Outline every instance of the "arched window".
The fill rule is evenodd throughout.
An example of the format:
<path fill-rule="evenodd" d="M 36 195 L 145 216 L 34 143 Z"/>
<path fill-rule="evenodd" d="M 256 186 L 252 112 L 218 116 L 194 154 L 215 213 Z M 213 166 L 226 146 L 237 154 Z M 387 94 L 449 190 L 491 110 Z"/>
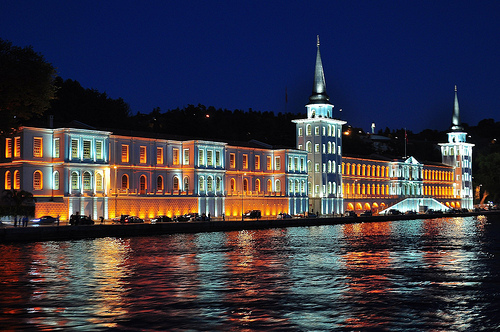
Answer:
<path fill-rule="evenodd" d="M 332 171 L 332 165 L 330 159 L 328 162 L 328 173 L 331 173 Z"/>
<path fill-rule="evenodd" d="M 247 179 L 243 179 L 243 191 L 246 192 L 248 191 L 248 181 Z"/>
<path fill-rule="evenodd" d="M 184 191 L 187 192 L 189 191 L 189 177 L 185 176 L 187 177 L 184 177 L 183 188 Z"/>
<path fill-rule="evenodd" d="M 308 152 L 312 152 L 312 143 L 309 141 L 307 141 L 306 144 L 306 151 Z"/>
<path fill-rule="evenodd" d="M 216 177 L 216 191 L 220 191 L 222 190 L 221 185 L 222 182 L 220 177 Z"/>
<path fill-rule="evenodd" d="M 162 191 L 164 187 L 163 182 L 163 178 L 162 176 L 158 176 L 157 178 L 156 185 L 156 190 L 158 191 Z"/>
<path fill-rule="evenodd" d="M 42 190 L 43 188 L 43 176 L 41 171 L 38 170 L 34 172 L 33 177 L 33 189 L 36 190 Z"/>
<path fill-rule="evenodd" d="M 58 171 L 54 171 L 53 176 L 53 189 L 55 190 L 59 190 L 60 182 L 60 176 Z"/>
<path fill-rule="evenodd" d="M 71 189 L 74 190 L 78 190 L 79 188 L 79 174 L 75 171 L 71 173 Z"/>
<path fill-rule="evenodd" d="M 299 193 L 300 191 L 300 184 L 299 180 L 295 180 L 295 193 Z"/>
<path fill-rule="evenodd" d="M 205 191 L 205 180 L 203 176 L 200 176 L 199 179 L 199 191 L 201 192 Z"/>
<path fill-rule="evenodd" d="M 140 194 L 146 194 L 147 184 L 147 180 L 145 175 L 141 175 L 140 177 L 140 181 L 139 186 Z"/>
<path fill-rule="evenodd" d="M 208 176 L 207 181 L 207 192 L 212 192 L 213 190 L 213 180 L 212 176 Z"/>
<path fill-rule="evenodd" d="M 292 193 L 293 191 L 293 180 L 291 179 L 289 179 L 288 188 L 289 193 Z"/>
<path fill-rule="evenodd" d="M 129 180 L 128 175 L 124 174 L 121 179 L 121 189 L 124 190 L 129 189 Z"/>
<path fill-rule="evenodd" d="M 307 135 L 311 136 L 312 132 L 311 131 L 311 126 L 312 125 L 308 124 L 306 126 L 306 135 Z"/>
<path fill-rule="evenodd" d="M 87 171 L 83 173 L 83 188 L 84 190 L 88 190 L 92 189 L 91 184 L 91 174 Z"/>
<path fill-rule="evenodd" d="M 305 193 L 306 191 L 306 189 L 305 180 L 302 180 L 301 185 L 302 193 Z"/>
<path fill-rule="evenodd" d="M 234 193 L 234 192 L 236 189 L 236 182 L 234 178 L 231 178 L 230 183 L 230 188 L 232 193 Z"/>
<path fill-rule="evenodd" d="M 269 193 L 272 191 L 272 183 L 270 179 L 267 181 L 266 191 Z"/>
<path fill-rule="evenodd" d="M 179 178 L 176 176 L 174 176 L 173 179 L 173 190 L 180 190 L 179 185 Z"/>
<path fill-rule="evenodd" d="M 12 188 L 11 183 L 11 173 L 10 171 L 6 171 L 5 174 L 5 183 L 4 181 L 5 185 L 4 187 L 6 190 L 10 190 Z"/>
<path fill-rule="evenodd" d="M 307 171 L 310 173 L 312 170 L 312 164 L 310 160 L 308 160 L 307 163 Z"/>
<path fill-rule="evenodd" d="M 275 192 L 281 192 L 281 182 L 278 178 L 275 182 Z"/>
<path fill-rule="evenodd" d="M 260 192 L 261 188 L 260 180 L 258 179 L 256 179 L 255 184 L 255 190 L 258 192 Z"/>
<path fill-rule="evenodd" d="M 96 178 L 96 190 L 101 191 L 103 190 L 103 178 L 102 174 L 98 172 L 95 176 Z"/>
<path fill-rule="evenodd" d="M 332 152 L 332 147 L 331 142 L 329 142 L 327 143 L 328 147 L 328 153 L 331 154 Z"/>
<path fill-rule="evenodd" d="M 17 170 L 15 170 L 14 173 L 14 189 L 20 189 L 21 180 L 20 177 L 20 172 Z"/>

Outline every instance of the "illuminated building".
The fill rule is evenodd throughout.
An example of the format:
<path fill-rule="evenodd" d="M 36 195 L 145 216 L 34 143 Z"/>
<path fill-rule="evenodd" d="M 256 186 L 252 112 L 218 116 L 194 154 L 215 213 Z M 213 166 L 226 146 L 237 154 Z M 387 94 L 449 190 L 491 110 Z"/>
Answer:
<path fill-rule="evenodd" d="M 466 134 L 461 127 L 456 89 L 451 131 L 448 135 L 448 143 L 441 143 L 442 163 L 421 163 L 413 157 L 398 160 L 359 158 L 342 155 L 342 126 L 347 122 L 334 118 L 334 111 L 327 92 L 318 39 L 313 89 L 306 108 L 308 118 L 295 120 L 297 145 L 295 149 L 278 149 L 257 141 L 236 144 L 203 140 L 181 140 L 158 136 L 150 137 L 97 130 L 81 123 L 65 128 L 45 128 L 23 127 L 2 143 L 0 161 L 0 187 L 7 189 L 31 191 L 37 200 L 36 215 L 60 215 L 63 220 L 78 212 L 96 218 L 112 218 L 122 214 L 137 215 L 143 219 L 161 215 L 171 216 L 194 213 L 237 219 L 247 210 L 261 210 L 263 216 L 276 216 L 280 213 L 300 214 L 310 212 L 326 215 L 337 215 L 349 210 L 360 212 L 370 210 L 375 213 L 384 212 L 389 209 L 423 211 L 429 209 L 472 208 L 472 144 L 466 142 Z"/>
<path fill-rule="evenodd" d="M 28 127 L 22 127 L 14 136 L 6 139 L 2 156 L 3 188 L 31 191 L 37 200 L 36 215 L 60 215 L 63 220 L 76 213 L 88 215 L 95 219 L 100 217 L 109 218 L 125 214 L 148 218 L 158 215 L 180 215 L 194 212 L 215 217 L 241 218 L 243 211 L 256 209 L 261 210 L 263 216 L 275 216 L 280 213 L 304 213 L 308 209 L 306 156 L 305 152 L 292 149 L 274 149 L 256 141 L 246 146 L 237 146 L 219 142 L 195 140 L 182 141 L 156 138 L 120 135 L 92 129 L 64 128 L 51 129 Z"/>

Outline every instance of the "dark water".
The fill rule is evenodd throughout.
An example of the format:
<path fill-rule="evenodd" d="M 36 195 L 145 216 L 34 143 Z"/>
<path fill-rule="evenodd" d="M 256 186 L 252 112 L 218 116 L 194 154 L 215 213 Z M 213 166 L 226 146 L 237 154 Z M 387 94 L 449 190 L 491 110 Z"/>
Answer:
<path fill-rule="evenodd" d="M 214 331 L 295 330 L 299 331 L 364 330 L 411 331 L 490 331 L 500 328 L 500 218 L 473 217 L 389 222 L 218 233 L 189 234 L 123 239 L 110 238 L 87 240 L 0 245 L 0 330 L 73 330 Z"/>

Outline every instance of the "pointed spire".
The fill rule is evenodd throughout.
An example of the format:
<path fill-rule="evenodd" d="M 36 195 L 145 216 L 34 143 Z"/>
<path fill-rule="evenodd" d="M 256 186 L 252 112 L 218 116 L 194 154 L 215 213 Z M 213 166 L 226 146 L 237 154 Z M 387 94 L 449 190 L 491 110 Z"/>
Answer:
<path fill-rule="evenodd" d="M 463 127 L 462 127 L 460 119 L 459 106 L 457 91 L 457 87 L 455 84 L 455 90 L 454 109 L 452 119 L 452 123 L 451 130 L 454 131 L 463 131 Z"/>
<path fill-rule="evenodd" d="M 326 92 L 326 85 L 322 63 L 319 46 L 320 46 L 319 35 L 317 35 L 317 55 L 316 60 L 314 81 L 313 85 L 312 94 L 309 98 L 310 104 L 329 104 L 329 97 Z"/>

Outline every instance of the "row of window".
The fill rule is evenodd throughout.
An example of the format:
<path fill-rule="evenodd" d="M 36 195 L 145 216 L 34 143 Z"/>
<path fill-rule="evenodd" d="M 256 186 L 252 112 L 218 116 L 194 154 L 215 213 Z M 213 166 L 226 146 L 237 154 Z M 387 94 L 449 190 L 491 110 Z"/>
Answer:
<path fill-rule="evenodd" d="M 389 178 L 389 166 L 372 165 L 358 164 L 342 163 L 342 175 L 365 176 L 378 177 L 382 177 Z"/>
<path fill-rule="evenodd" d="M 314 144 L 314 151 L 315 153 L 332 154 L 336 154 L 335 143 L 336 142 L 327 142 L 326 144 L 322 144 L 322 151 L 320 148 L 320 144 Z M 312 147 L 312 142 L 307 140 L 306 145 L 306 151 L 310 153 L 312 153 L 313 152 Z M 341 148 L 339 145 L 338 150 L 338 154 L 341 155 Z M 298 146 L 298 150 L 302 150 L 302 146 L 300 143 Z"/>
<path fill-rule="evenodd" d="M 12 138 L 6 138 L 5 141 L 5 157 L 8 158 L 12 158 L 12 157 L 16 158 L 20 157 L 21 151 L 21 138 L 19 137 L 16 137 Z"/>
<path fill-rule="evenodd" d="M 314 126 L 314 133 L 315 137 L 320 135 L 320 131 L 322 132 L 322 136 L 326 136 L 335 137 L 336 135 L 335 130 L 335 126 L 333 125 L 327 125 L 323 126 Z M 312 136 L 312 125 L 308 123 L 305 127 L 306 135 L 307 136 Z M 303 128 L 299 126 L 298 131 L 298 135 L 299 137 L 303 136 Z M 340 135 L 340 130 L 339 132 L 339 137 Z"/>

